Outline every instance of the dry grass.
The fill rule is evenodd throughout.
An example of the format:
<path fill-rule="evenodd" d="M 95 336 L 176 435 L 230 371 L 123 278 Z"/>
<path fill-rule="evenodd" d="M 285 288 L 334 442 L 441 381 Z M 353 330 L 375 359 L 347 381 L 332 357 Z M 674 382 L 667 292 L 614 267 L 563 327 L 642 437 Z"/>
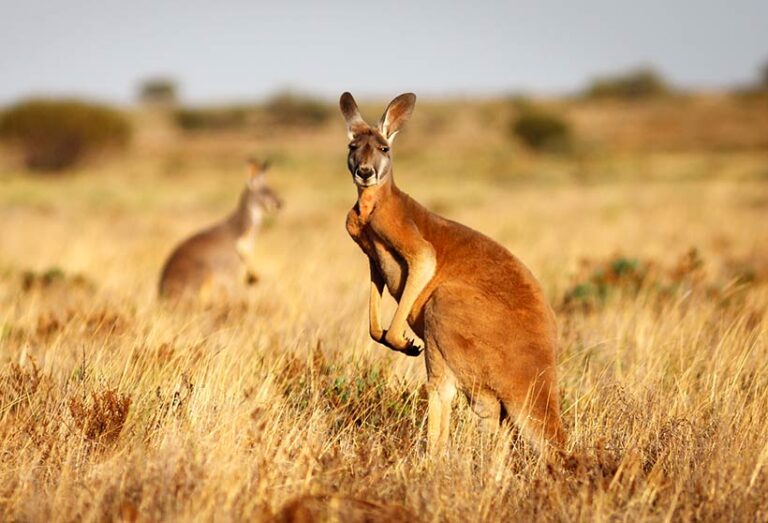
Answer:
<path fill-rule="evenodd" d="M 160 128 L 147 129 L 130 155 L 61 179 L 34 179 L 11 172 L 0 178 L 0 422 L 0 519 L 7 521 L 138 520 L 418 521 L 647 520 L 768 521 L 768 321 L 768 228 L 763 225 L 768 202 L 765 150 L 610 153 L 587 158 L 537 158 L 509 146 L 501 134 L 479 135 L 484 119 L 467 111 L 457 116 L 462 125 L 432 137 L 417 134 L 428 125 L 441 126 L 440 111 L 418 124 L 418 109 L 414 128 L 398 139 L 396 166 L 400 185 L 435 210 L 488 233 L 521 257 L 539 277 L 559 310 L 561 391 L 571 457 L 558 461 L 544 461 L 512 431 L 491 442 L 480 437 L 470 410 L 460 400 L 448 455 L 431 463 L 424 453 L 423 360 L 402 358 L 370 342 L 366 334 L 367 264 L 342 227 L 355 194 L 344 168 L 343 128 L 262 138 L 208 137 L 181 140 Z M 240 161 L 253 149 L 275 156 L 274 181 L 288 205 L 263 234 L 258 253 L 263 269 L 260 285 L 234 303 L 180 312 L 158 306 L 153 295 L 160 263 L 178 238 L 227 211 L 241 187 Z"/>

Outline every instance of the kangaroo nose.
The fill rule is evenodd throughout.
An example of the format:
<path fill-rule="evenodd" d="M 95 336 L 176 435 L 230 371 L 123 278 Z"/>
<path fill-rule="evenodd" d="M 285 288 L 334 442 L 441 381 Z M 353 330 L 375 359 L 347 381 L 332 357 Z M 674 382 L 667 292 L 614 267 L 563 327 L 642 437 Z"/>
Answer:
<path fill-rule="evenodd" d="M 360 166 L 357 170 L 357 174 L 361 179 L 366 180 L 371 177 L 374 173 L 375 172 L 372 167 L 368 166 Z"/>

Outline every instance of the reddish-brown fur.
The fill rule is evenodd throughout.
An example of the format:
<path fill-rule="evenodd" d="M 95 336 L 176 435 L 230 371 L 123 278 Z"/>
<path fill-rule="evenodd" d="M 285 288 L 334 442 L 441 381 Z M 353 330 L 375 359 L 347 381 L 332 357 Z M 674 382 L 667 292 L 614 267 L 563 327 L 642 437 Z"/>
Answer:
<path fill-rule="evenodd" d="M 430 212 L 398 188 L 393 179 L 389 146 L 393 137 L 410 115 L 415 99 L 413 95 L 403 95 L 393 100 L 376 130 L 364 123 L 351 96 L 346 92 L 339 103 L 347 120 L 351 143 L 348 164 L 358 188 L 358 201 L 347 216 L 347 230 L 369 258 L 371 277 L 370 329 L 372 338 L 394 350 L 416 356 L 421 348 L 404 336 L 404 320 L 424 340 L 429 390 L 429 442 L 432 449 L 440 448 L 447 439 L 451 402 L 458 388 L 463 391 L 487 428 L 493 430 L 502 417 L 514 418 L 537 443 L 544 439 L 557 446 L 564 445 L 565 436 L 560 423 L 555 364 L 557 333 L 555 317 L 536 279 L 523 263 L 497 243 L 479 232 Z M 389 331 L 380 328 L 379 302 L 384 286 L 399 304 Z"/>

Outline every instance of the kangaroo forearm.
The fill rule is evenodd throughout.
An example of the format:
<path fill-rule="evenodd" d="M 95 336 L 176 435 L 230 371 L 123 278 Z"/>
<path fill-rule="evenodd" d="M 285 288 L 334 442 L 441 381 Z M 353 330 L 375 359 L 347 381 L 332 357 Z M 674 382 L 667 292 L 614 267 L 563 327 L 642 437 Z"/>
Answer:
<path fill-rule="evenodd" d="M 369 331 L 372 338 L 376 341 L 381 341 L 383 334 L 383 329 L 381 325 L 381 301 L 384 283 L 378 272 L 371 262 L 371 276 L 369 302 Z"/>
<path fill-rule="evenodd" d="M 235 243 L 235 249 L 239 258 L 244 265 L 248 270 L 252 269 L 255 265 L 254 261 L 255 255 L 253 251 L 253 245 L 247 241 L 239 240 Z"/>
<path fill-rule="evenodd" d="M 409 264 L 407 280 L 389 329 L 393 335 L 398 336 L 404 333 L 407 320 L 412 311 L 417 299 L 435 274 L 436 266 L 436 260 L 432 251 L 425 251 L 411 264 Z"/>

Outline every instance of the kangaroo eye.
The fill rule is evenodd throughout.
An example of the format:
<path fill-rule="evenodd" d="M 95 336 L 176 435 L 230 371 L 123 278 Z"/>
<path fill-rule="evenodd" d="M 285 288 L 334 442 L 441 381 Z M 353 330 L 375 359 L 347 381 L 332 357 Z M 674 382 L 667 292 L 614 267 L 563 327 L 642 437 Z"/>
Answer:
<path fill-rule="evenodd" d="M 382 152 L 387 153 L 388 153 L 390 149 L 390 147 L 386 146 L 382 146 L 379 148 Z"/>
<path fill-rule="evenodd" d="M 357 144 L 353 142 L 348 145 L 348 147 L 350 150 L 354 150 L 357 149 L 358 145 Z"/>

